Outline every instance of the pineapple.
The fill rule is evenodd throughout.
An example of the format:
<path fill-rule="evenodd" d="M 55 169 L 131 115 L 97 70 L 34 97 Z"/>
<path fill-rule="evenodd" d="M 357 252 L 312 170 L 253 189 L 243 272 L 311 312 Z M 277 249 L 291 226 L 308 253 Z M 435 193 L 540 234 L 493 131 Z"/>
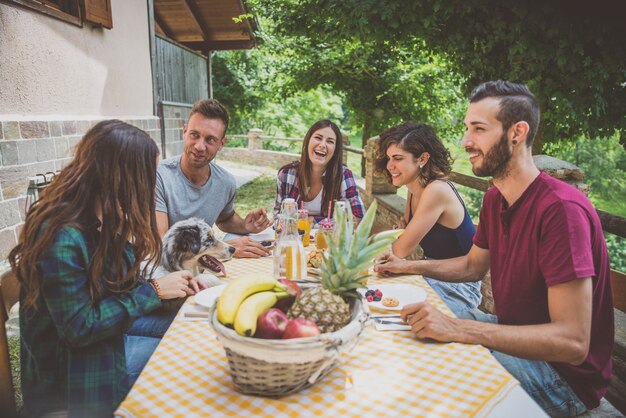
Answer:
<path fill-rule="evenodd" d="M 329 239 L 327 252 L 323 255 L 323 261 L 320 269 L 321 285 L 304 290 L 291 307 L 288 313 L 289 318 L 303 317 L 314 321 L 323 333 L 336 331 L 347 325 L 351 318 L 350 308 L 347 299 L 360 297 L 356 289 L 366 287 L 361 283 L 368 278 L 367 268 L 371 265 L 373 258 L 385 250 L 403 231 L 388 231 L 369 237 L 374 220 L 377 207 L 375 200 L 367 211 L 362 221 L 354 234 L 353 222 L 346 220 L 347 215 L 341 210 L 336 210 L 336 231 Z"/>

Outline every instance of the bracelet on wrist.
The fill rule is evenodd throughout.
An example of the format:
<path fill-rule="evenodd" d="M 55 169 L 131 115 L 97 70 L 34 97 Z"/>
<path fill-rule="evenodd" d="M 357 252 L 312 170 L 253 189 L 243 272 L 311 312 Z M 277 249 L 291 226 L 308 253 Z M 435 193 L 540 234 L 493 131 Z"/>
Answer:
<path fill-rule="evenodd" d="M 153 288 L 156 294 L 159 299 L 162 299 L 162 295 L 160 287 L 157 281 L 153 279 L 149 279 L 148 281 Z"/>

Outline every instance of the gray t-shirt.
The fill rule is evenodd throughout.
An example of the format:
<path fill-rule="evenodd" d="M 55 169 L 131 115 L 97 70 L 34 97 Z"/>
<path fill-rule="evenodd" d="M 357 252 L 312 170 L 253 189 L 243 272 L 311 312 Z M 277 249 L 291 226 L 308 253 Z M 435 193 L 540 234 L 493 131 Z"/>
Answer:
<path fill-rule="evenodd" d="M 175 222 L 193 217 L 203 218 L 212 227 L 221 214 L 231 214 L 234 210 L 234 201 L 236 194 L 236 182 L 234 177 L 225 170 L 214 163 L 210 162 L 211 174 L 209 179 L 203 186 L 198 186 L 192 183 L 183 173 L 180 166 L 180 155 L 161 161 L 157 169 L 156 190 L 156 211 L 167 212 L 170 227 Z"/>

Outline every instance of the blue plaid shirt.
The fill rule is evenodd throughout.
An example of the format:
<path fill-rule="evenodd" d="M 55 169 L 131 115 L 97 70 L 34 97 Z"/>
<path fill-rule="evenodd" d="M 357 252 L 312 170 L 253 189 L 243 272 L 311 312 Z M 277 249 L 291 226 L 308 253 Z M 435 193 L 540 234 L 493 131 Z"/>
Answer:
<path fill-rule="evenodd" d="M 123 334 L 138 317 L 162 305 L 150 284 L 145 283 L 124 294 L 104 294 L 101 299 L 93 303 L 90 299 L 87 270 L 99 233 L 95 231 L 85 231 L 68 226 L 59 231 L 52 245 L 38 263 L 42 275 L 41 292 L 36 304 L 36 311 L 20 309 L 21 355 L 21 372 L 24 403 L 23 415 L 29 416 L 57 410 L 68 410 L 70 417 L 90 417 L 111 416 L 128 391 Z M 127 265 L 133 264 L 135 258 L 131 245 L 127 244 L 124 257 Z"/>
<path fill-rule="evenodd" d="M 299 189 L 297 177 L 297 167 L 300 162 L 294 162 L 280 170 L 277 177 L 277 187 L 276 200 L 273 214 L 277 215 L 280 211 L 282 202 L 284 198 L 293 198 L 297 202 L 302 200 Z M 364 206 L 359 194 L 352 172 L 345 165 L 343 168 L 343 177 L 340 198 L 349 200 L 354 217 L 360 220 L 364 215 Z M 326 217 L 321 215 L 314 217 L 316 224 Z"/>

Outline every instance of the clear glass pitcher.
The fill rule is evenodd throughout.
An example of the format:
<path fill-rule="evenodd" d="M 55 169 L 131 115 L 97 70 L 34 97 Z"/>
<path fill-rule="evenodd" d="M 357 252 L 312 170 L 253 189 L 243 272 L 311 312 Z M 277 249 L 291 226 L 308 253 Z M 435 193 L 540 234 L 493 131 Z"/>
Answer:
<path fill-rule="evenodd" d="M 295 199 L 291 198 L 284 198 L 281 204 L 281 209 L 279 215 L 275 218 L 273 228 L 278 235 L 278 237 L 283 229 L 283 224 L 282 217 L 285 216 L 294 217 L 292 218 L 297 219 L 297 205 Z"/>
<path fill-rule="evenodd" d="M 288 215 L 280 215 L 280 221 L 283 227 L 273 253 L 274 261 L 274 276 L 277 278 L 286 278 L 292 280 L 307 280 L 307 259 L 305 249 L 299 236 L 297 228 L 297 217 Z"/>

